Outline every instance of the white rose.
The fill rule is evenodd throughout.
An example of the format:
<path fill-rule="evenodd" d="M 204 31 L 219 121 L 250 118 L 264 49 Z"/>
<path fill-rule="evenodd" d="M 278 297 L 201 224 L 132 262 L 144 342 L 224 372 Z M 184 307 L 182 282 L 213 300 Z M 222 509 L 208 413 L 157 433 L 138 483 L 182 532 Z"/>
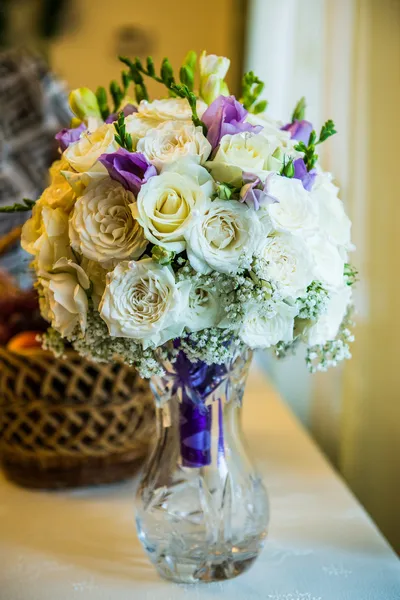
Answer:
<path fill-rule="evenodd" d="M 262 126 L 263 128 L 258 135 L 266 137 L 276 141 L 276 145 L 281 145 L 286 147 L 289 143 L 291 139 L 290 133 L 281 129 L 282 123 L 271 118 L 266 113 L 258 114 L 248 113 L 245 121 L 255 126 Z M 297 144 L 297 141 L 293 142 Z"/>
<path fill-rule="evenodd" d="M 314 279 L 321 282 L 330 288 L 332 287 L 336 288 L 342 286 L 344 282 L 344 267 L 345 261 L 338 248 L 331 243 L 324 235 L 314 235 L 307 240 L 307 244 L 312 253 L 314 262 Z"/>
<path fill-rule="evenodd" d="M 220 298 L 215 289 L 205 284 L 193 283 L 190 289 L 188 300 L 188 306 L 185 318 L 185 327 L 190 331 L 196 331 L 212 327 L 217 326 L 221 318 L 221 303 Z"/>
<path fill-rule="evenodd" d="M 321 230 L 325 232 L 329 237 L 330 241 L 335 244 L 350 249 L 351 245 L 351 222 L 345 212 L 342 201 L 338 197 L 339 188 L 332 183 L 330 174 L 325 174 L 318 174 L 313 186 L 311 193 L 312 200 L 317 203 L 319 210 L 319 223 Z"/>
<path fill-rule="evenodd" d="M 276 344 L 281 341 L 287 343 L 293 341 L 294 318 L 297 313 L 297 309 L 283 302 L 276 305 L 276 312 L 271 315 L 267 315 L 260 312 L 260 308 L 257 304 L 253 304 L 248 307 L 240 332 L 240 339 L 251 348 L 268 348 Z"/>
<path fill-rule="evenodd" d="M 105 264 L 115 264 L 114 261 L 141 257 L 147 245 L 143 231 L 139 224 L 133 217 L 130 207 L 135 200 L 134 195 L 115 180 L 105 178 L 90 184 L 84 195 L 77 199 L 70 221 L 70 237 L 72 247 L 85 257 Z"/>
<path fill-rule="evenodd" d="M 86 329 L 87 310 L 88 306 L 86 291 L 90 285 L 89 279 L 83 269 L 73 261 L 66 258 L 61 258 L 55 264 L 51 272 L 47 273 L 38 279 L 41 285 L 43 294 L 41 301 L 41 310 L 45 319 L 49 320 L 54 328 L 63 336 L 70 336 L 79 325 L 82 332 Z"/>
<path fill-rule="evenodd" d="M 268 205 L 260 210 L 266 210 L 270 217 L 273 226 L 275 230 L 295 234 L 307 234 L 316 230 L 318 226 L 318 207 L 309 194 L 304 188 L 300 180 L 274 175 L 269 180 L 269 184 L 268 193 L 277 199 L 279 202 Z"/>
<path fill-rule="evenodd" d="M 160 171 L 165 164 L 173 162 L 187 155 L 198 156 L 201 163 L 205 162 L 211 153 L 211 145 L 204 135 L 201 127 L 196 127 L 191 123 L 183 123 L 179 121 L 169 121 L 160 125 L 154 129 L 150 129 L 144 137 L 137 143 L 137 150 L 145 155 L 150 162 Z"/>
<path fill-rule="evenodd" d="M 144 100 L 139 104 L 138 111 L 139 115 L 151 121 L 154 126 L 164 121 L 179 120 L 188 121 L 192 121 L 192 112 L 189 104 L 187 100 L 183 98 L 167 98 L 165 99 L 158 99 L 151 102 Z M 200 100 L 197 100 L 197 113 L 200 118 L 208 106 Z"/>
<path fill-rule="evenodd" d="M 214 270 L 232 275 L 237 272 L 241 265 L 241 260 L 249 260 L 253 254 L 261 232 L 261 226 L 254 211 L 235 200 L 229 201 L 216 201 L 208 201 L 206 209 L 203 213 L 198 213 L 193 220 L 185 233 L 187 244 L 187 252 L 190 263 L 197 272 L 208 273 Z"/>
<path fill-rule="evenodd" d="M 186 246 L 184 234 L 192 219 L 194 211 L 203 211 L 206 203 L 206 197 L 198 179 L 172 170 L 173 165 L 170 170 L 149 179 L 147 183 L 142 186 L 135 204 L 131 205 L 133 214 L 143 228 L 146 238 L 154 244 L 159 245 L 171 251 L 180 252 L 184 250 Z M 209 178 L 205 176 L 208 184 Z M 201 168 L 197 164 L 195 168 Z"/>
<path fill-rule="evenodd" d="M 108 326 L 110 335 L 131 338 L 142 343 L 143 347 L 158 346 L 169 340 L 180 336 L 184 327 L 183 318 L 188 302 L 188 283 L 176 284 L 173 272 L 169 267 L 163 267 L 149 259 L 145 259 L 138 262 L 121 262 L 107 277 L 107 285 L 101 301 L 99 309 L 101 316 Z"/>
<path fill-rule="evenodd" d="M 113 124 L 104 124 L 92 133 L 84 132 L 79 140 L 71 144 L 64 152 L 64 156 L 72 168 L 79 172 L 85 172 L 90 170 L 95 164 L 100 156 L 104 153 L 111 153 L 117 151 L 119 147 L 114 138 L 115 129 Z M 104 171 L 104 167 L 98 162 L 98 169 Z"/>
<path fill-rule="evenodd" d="M 272 155 L 277 147 L 276 142 L 271 142 L 266 138 L 261 135 L 245 132 L 232 135 L 226 135 L 222 137 L 216 154 L 212 161 L 208 161 L 206 165 L 210 170 L 214 178 L 218 181 L 240 186 L 242 182 L 242 172 L 252 173 L 258 176 L 261 180 L 265 180 L 270 171 L 276 170 L 277 165 L 281 166 L 281 161 L 277 161 Z"/>
<path fill-rule="evenodd" d="M 276 284 L 283 297 L 287 297 L 296 298 L 304 295 L 308 286 L 313 280 L 313 272 L 314 266 L 312 256 L 306 244 L 300 237 L 287 234 L 277 234 L 263 240 L 258 250 L 257 255 L 268 263 L 265 269 L 260 276 Z"/>
<path fill-rule="evenodd" d="M 327 306 L 327 310 L 308 331 L 307 336 L 307 341 L 310 346 L 322 344 L 335 339 L 338 333 L 341 324 L 344 318 L 351 301 L 352 292 L 350 286 L 344 286 L 337 291 L 331 293 Z"/>

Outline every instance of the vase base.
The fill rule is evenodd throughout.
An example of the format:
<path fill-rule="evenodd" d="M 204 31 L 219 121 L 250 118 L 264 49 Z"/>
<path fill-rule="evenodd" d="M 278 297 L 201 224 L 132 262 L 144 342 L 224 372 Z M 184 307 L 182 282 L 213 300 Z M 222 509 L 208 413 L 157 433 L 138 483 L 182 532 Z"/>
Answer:
<path fill-rule="evenodd" d="M 162 553 L 156 558 L 151 552 L 149 555 L 157 571 L 162 578 L 178 583 L 207 583 L 228 580 L 237 577 L 249 569 L 258 557 L 262 549 L 265 535 L 254 540 L 245 549 L 243 546 L 240 548 L 234 547 L 228 552 L 224 551 L 220 553 L 209 554 L 206 558 L 194 557 L 188 555 L 177 557 L 166 553 Z"/>

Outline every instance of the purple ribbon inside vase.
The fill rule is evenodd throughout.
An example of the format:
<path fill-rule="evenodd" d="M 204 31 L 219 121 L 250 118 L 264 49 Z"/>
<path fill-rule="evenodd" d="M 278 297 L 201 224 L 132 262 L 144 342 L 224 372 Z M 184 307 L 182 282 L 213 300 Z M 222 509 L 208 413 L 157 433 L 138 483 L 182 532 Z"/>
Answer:
<path fill-rule="evenodd" d="M 227 370 L 225 365 L 208 365 L 201 361 L 193 362 L 188 359 L 184 352 L 180 351 L 174 364 L 175 382 L 174 391 L 181 390 L 181 397 L 179 419 L 182 466 L 196 468 L 211 464 L 211 443 L 212 407 L 206 404 L 208 398 L 225 377 Z M 218 447 L 220 453 L 223 446 L 223 437 L 222 420 L 220 416 L 219 421 L 219 436 Z"/>

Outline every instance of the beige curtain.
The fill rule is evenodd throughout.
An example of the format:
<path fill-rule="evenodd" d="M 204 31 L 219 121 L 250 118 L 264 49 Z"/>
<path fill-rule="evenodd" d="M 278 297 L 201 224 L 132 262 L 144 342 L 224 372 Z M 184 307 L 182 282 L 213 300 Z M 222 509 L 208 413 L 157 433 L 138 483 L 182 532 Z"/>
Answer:
<path fill-rule="evenodd" d="M 361 319 L 357 329 L 357 341 L 354 346 L 352 363 L 347 365 L 344 376 L 339 463 L 342 472 L 350 485 L 394 547 L 400 551 L 400 318 L 400 100 L 400 0 L 358 0 L 355 24 L 354 53 L 354 90 L 352 95 L 353 135 L 352 153 L 354 158 L 349 197 L 353 218 L 361 218 L 360 226 L 355 231 L 356 241 L 360 246 L 362 273 L 366 286 L 367 318 Z"/>
<path fill-rule="evenodd" d="M 344 477 L 393 546 L 400 550 L 400 389 L 400 275 L 400 83 L 400 0 L 254 0 L 250 4 L 250 22 L 247 64 L 266 80 L 271 114 L 284 119 L 300 95 L 307 94 L 308 117 L 317 125 L 329 117 L 334 118 L 339 134 L 323 146 L 323 167 L 335 174 L 353 224 L 353 239 L 357 247 L 352 259 L 359 269 L 361 279 L 356 290 L 357 319 L 356 342 L 353 346 L 353 359 L 342 368 L 305 380 L 301 360 L 270 368 L 281 391 Z M 288 388 L 284 369 L 290 369 L 293 386 Z"/>

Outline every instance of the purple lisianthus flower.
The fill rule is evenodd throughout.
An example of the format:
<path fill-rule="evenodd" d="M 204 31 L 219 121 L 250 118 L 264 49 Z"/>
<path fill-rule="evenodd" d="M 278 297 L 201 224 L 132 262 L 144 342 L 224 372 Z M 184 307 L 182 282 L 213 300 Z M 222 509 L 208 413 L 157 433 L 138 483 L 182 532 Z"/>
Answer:
<path fill-rule="evenodd" d="M 305 120 L 297 120 L 295 119 L 292 123 L 288 123 L 280 129 L 290 132 L 291 138 L 304 142 L 307 145 L 309 141 L 310 135 L 313 129 L 312 125 L 309 121 Z"/>
<path fill-rule="evenodd" d="M 278 203 L 279 201 L 276 197 L 269 194 L 269 180 L 272 174 L 267 177 L 264 185 L 262 182 L 257 176 L 251 173 L 243 173 L 243 180 L 244 184 L 240 192 L 240 201 L 250 207 L 257 211 L 262 206 L 270 204 Z"/>
<path fill-rule="evenodd" d="M 69 147 L 69 145 L 77 141 L 80 137 L 83 131 L 87 129 L 85 124 L 83 123 L 75 128 L 64 128 L 55 135 L 55 139 L 58 141 L 60 150 L 63 152 Z"/>
<path fill-rule="evenodd" d="M 142 153 L 132 153 L 121 147 L 117 152 L 101 155 L 99 160 L 106 168 L 111 178 L 121 183 L 123 187 L 134 193 L 137 196 L 143 184 L 147 182 L 150 177 L 157 175 L 157 170 L 147 159 Z"/>
<path fill-rule="evenodd" d="M 249 132 L 258 133 L 262 130 L 262 126 L 254 126 L 249 123 L 245 122 L 248 112 L 241 103 L 240 104 L 233 95 L 231 96 L 220 96 L 214 100 L 203 114 L 202 119 L 208 129 L 207 138 L 214 150 L 218 146 L 221 139 L 224 135 L 228 134 L 232 135 L 241 132 Z"/>
<path fill-rule="evenodd" d="M 307 191 L 311 191 L 317 174 L 316 169 L 312 169 L 308 172 L 304 161 L 302 158 L 298 158 L 293 162 L 294 170 L 294 178 L 301 180 L 303 186 Z"/>
<path fill-rule="evenodd" d="M 126 117 L 136 112 L 138 112 L 137 107 L 132 104 L 127 104 L 122 110 L 123 113 L 125 117 Z M 118 119 L 118 113 L 111 113 L 107 118 L 105 122 L 108 124 L 112 123 Z"/>

